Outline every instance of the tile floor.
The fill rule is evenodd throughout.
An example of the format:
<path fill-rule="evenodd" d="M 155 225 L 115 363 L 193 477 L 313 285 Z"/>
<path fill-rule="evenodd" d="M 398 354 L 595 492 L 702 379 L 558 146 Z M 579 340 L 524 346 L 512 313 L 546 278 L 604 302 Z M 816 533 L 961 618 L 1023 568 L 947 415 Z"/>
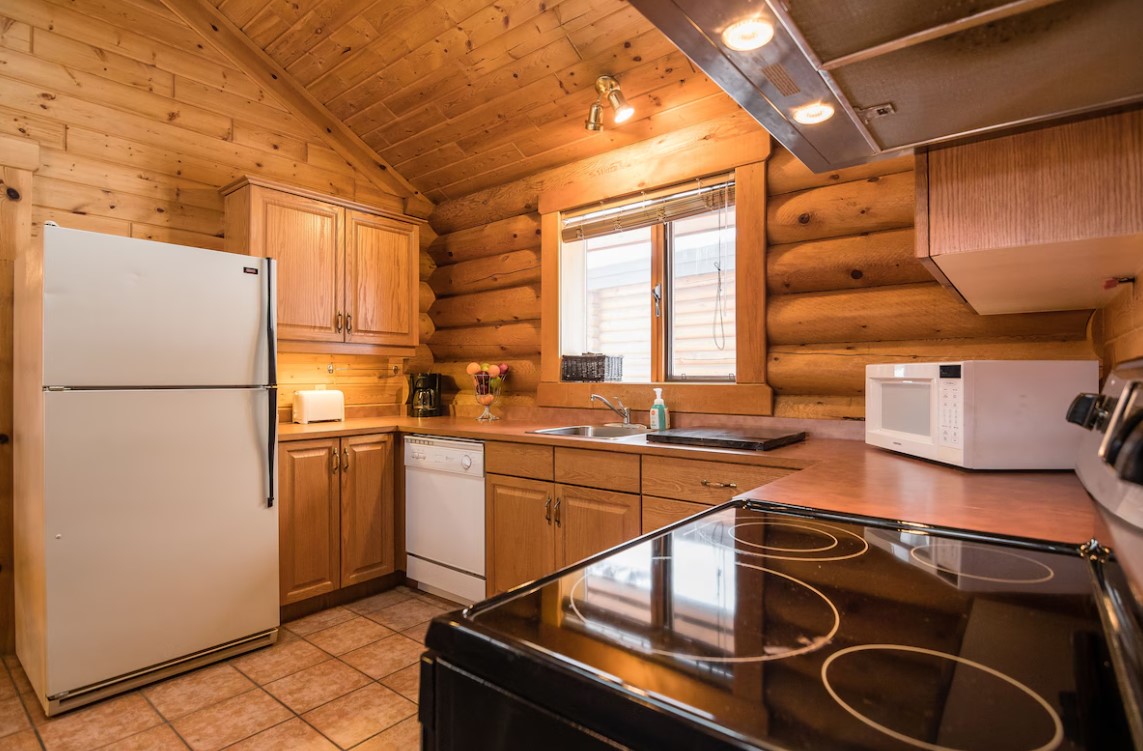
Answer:
<path fill-rule="evenodd" d="M 397 751 L 420 748 L 420 727 L 416 716 L 419 678 L 418 664 L 429 619 L 458 606 L 400 586 L 386 592 L 284 624 L 277 645 L 220 663 L 54 718 L 45 717 L 16 658 L 6 655 L 0 675 L 0 751 L 86 751 L 90 749 L 161 751 L 172 749 L 256 751 L 350 749 L 365 751 Z"/>

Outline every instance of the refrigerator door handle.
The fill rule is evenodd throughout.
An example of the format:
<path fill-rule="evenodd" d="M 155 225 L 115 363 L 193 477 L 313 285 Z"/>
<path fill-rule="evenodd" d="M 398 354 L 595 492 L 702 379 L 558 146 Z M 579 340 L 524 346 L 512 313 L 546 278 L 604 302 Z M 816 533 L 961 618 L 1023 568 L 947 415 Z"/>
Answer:
<path fill-rule="evenodd" d="M 268 484 L 267 507 L 271 508 L 275 505 L 276 487 L 277 400 L 276 333 L 276 291 L 273 273 L 275 263 L 274 259 L 266 259 L 267 301 L 266 321 L 267 327 L 268 385 L 267 389 L 268 407 L 268 428 L 267 451 Z"/>

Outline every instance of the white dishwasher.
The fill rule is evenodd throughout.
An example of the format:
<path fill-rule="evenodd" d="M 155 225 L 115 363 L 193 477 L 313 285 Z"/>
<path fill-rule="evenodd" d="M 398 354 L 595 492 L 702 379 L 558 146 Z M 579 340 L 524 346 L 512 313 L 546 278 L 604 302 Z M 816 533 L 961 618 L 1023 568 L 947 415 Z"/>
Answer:
<path fill-rule="evenodd" d="M 423 590 L 468 604 L 485 599 L 485 512 L 483 443 L 476 441 L 415 435 L 404 438 L 407 576 Z"/>

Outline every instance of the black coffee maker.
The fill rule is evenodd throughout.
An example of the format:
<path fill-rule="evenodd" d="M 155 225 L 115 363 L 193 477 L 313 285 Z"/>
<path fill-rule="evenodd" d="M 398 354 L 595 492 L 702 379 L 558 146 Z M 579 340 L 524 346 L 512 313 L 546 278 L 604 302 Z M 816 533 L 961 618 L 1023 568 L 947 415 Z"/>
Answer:
<path fill-rule="evenodd" d="M 442 415 L 440 374 L 435 373 L 418 373 L 410 375 L 411 385 L 409 402 L 410 408 L 410 415 L 414 417 L 430 417 Z"/>

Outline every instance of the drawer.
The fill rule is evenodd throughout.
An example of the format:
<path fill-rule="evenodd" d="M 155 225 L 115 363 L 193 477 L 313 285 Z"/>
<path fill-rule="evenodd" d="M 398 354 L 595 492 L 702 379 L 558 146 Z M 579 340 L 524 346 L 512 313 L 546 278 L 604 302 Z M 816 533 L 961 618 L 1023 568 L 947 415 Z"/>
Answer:
<path fill-rule="evenodd" d="M 634 493 L 640 492 L 640 457 L 635 454 L 622 454 L 604 451 L 584 449 L 556 448 L 554 461 L 556 482 L 561 483 Z"/>
<path fill-rule="evenodd" d="M 485 442 L 485 472 L 490 473 L 544 480 L 553 480 L 553 448 L 549 446 L 530 444 L 503 442 Z"/>
<path fill-rule="evenodd" d="M 714 505 L 724 502 L 737 495 L 785 476 L 797 470 L 787 468 L 727 463 L 723 462 L 668 458 L 656 456 L 643 456 L 642 461 L 642 494 Z"/>
<path fill-rule="evenodd" d="M 642 499 L 641 524 L 641 533 L 645 534 L 662 528 L 708 509 L 709 507 L 704 504 L 645 496 Z"/>

